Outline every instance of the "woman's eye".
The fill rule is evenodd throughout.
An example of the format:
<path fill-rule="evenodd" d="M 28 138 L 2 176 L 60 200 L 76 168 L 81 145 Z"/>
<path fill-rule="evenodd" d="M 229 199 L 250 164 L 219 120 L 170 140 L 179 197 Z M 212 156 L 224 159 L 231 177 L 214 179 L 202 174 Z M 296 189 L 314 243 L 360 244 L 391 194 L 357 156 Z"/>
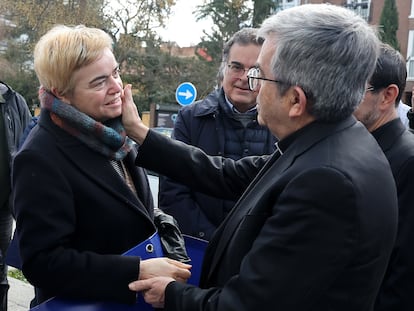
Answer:
<path fill-rule="evenodd" d="M 98 80 L 100 81 L 96 81 L 93 85 L 93 87 L 99 87 L 103 86 L 106 80 Z"/>

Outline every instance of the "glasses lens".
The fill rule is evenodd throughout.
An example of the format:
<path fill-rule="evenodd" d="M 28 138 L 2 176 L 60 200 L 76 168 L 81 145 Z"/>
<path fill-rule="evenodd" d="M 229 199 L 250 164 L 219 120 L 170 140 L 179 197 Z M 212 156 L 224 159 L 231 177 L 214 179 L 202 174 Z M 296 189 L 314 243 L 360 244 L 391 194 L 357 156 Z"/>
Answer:
<path fill-rule="evenodd" d="M 244 72 L 244 67 L 238 64 L 232 63 L 233 64 L 229 64 L 228 67 L 229 68 L 231 73 L 235 75 L 239 75 Z"/>
<path fill-rule="evenodd" d="M 247 75 L 248 77 L 248 81 L 249 87 L 251 91 L 255 91 L 257 88 L 259 83 L 259 79 L 257 79 L 259 75 L 259 69 L 254 67 L 252 68 L 250 68 Z"/>

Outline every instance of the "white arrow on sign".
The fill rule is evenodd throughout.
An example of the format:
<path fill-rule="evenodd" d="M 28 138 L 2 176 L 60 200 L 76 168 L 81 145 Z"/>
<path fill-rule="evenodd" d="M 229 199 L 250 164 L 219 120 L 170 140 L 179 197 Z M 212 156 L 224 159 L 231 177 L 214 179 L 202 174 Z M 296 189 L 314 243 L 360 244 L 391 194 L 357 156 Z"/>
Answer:
<path fill-rule="evenodd" d="M 194 95 L 187 89 L 186 92 L 178 92 L 178 95 L 181 96 L 185 96 L 185 99 L 188 99 Z"/>

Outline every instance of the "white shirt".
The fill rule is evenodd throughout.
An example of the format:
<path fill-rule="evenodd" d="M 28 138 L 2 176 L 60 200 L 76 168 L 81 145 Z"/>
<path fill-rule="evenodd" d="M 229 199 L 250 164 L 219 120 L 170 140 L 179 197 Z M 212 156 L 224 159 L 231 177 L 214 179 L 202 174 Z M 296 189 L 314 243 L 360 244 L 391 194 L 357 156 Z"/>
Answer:
<path fill-rule="evenodd" d="M 411 107 L 405 104 L 401 101 L 400 102 L 397 109 L 398 113 L 399 116 L 402 123 L 408 128 L 409 128 L 409 121 L 407 117 L 407 113 L 410 109 Z"/>

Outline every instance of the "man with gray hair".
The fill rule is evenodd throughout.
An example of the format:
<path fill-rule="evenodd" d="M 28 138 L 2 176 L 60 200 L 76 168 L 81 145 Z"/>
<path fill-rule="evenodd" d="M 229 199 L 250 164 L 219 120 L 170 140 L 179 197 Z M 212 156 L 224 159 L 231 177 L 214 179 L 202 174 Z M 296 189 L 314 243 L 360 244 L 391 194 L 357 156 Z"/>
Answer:
<path fill-rule="evenodd" d="M 167 277 L 159 277 L 130 283 L 130 289 L 143 292 L 144 298 L 155 307 L 163 307 L 167 310 L 243 310 L 294 310 L 371 311 L 390 256 L 397 230 L 397 195 L 390 167 L 378 144 L 362 124 L 356 121 L 352 114 L 364 95 L 367 81 L 373 71 L 379 50 L 379 41 L 375 32 L 364 20 L 345 8 L 324 4 L 299 6 L 278 13 L 265 20 L 258 33 L 265 39 L 256 65 L 248 74 L 250 88 L 257 93 L 259 124 L 266 125 L 279 140 L 278 149 L 272 156 L 247 157 L 237 161 L 219 157 L 210 157 L 198 149 L 166 138 L 148 129 L 140 120 L 132 99 L 131 86 L 126 86 L 123 107 L 123 121 L 128 135 L 141 145 L 135 163 L 169 176 L 196 189 L 213 195 L 230 198 L 241 197 L 211 240 L 205 255 L 199 287 L 181 283 Z"/>

